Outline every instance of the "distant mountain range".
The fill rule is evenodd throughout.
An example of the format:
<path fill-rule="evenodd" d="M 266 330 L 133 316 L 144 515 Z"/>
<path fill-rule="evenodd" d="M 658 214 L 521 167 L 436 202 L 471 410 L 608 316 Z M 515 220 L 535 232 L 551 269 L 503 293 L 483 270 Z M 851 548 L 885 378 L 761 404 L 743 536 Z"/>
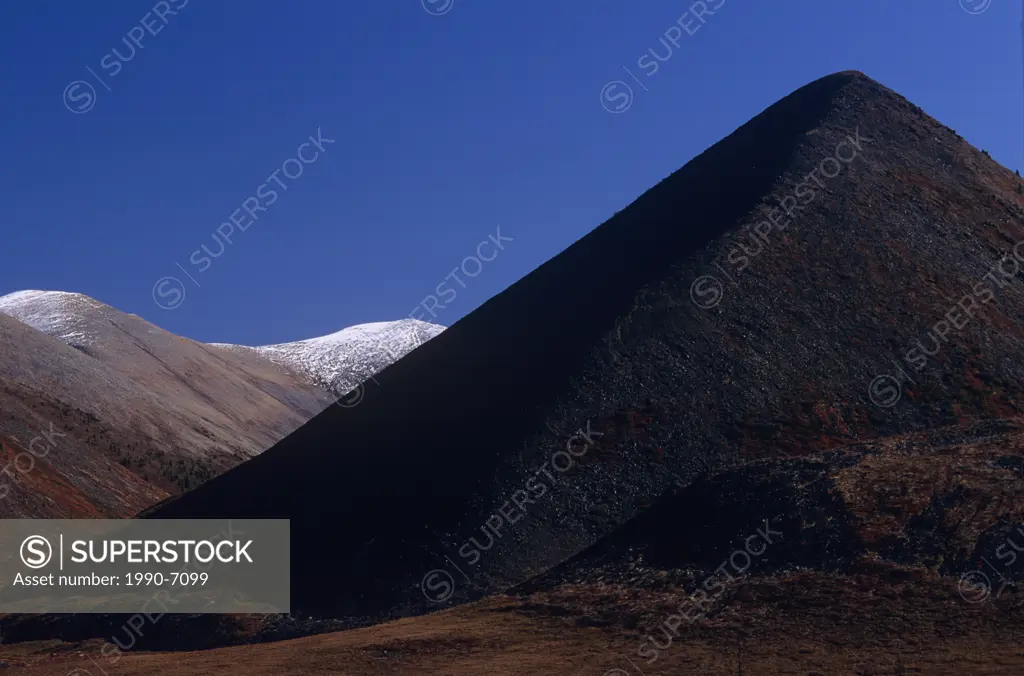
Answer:
<path fill-rule="evenodd" d="M 181 490 L 191 488 L 265 450 L 331 404 L 334 399 L 444 329 L 413 320 L 354 326 L 327 337 L 268 347 L 210 345 L 182 338 L 81 294 L 52 291 L 20 291 L 0 298 L 0 471 L 0 517 L 129 516 Z M 53 444 L 34 443 L 35 455 L 28 452 L 34 438 L 52 429 Z"/>

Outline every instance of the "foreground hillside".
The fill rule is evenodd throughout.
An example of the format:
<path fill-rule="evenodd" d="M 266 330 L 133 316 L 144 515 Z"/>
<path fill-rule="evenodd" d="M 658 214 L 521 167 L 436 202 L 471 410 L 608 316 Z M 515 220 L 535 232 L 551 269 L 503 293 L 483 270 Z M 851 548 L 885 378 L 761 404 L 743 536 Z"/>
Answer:
<path fill-rule="evenodd" d="M 279 517 L 292 519 L 293 607 L 362 624 L 435 610 L 514 586 L 583 551 L 678 486 L 687 486 L 704 474 L 750 460 L 799 455 L 857 442 L 960 422 L 1019 415 L 1024 395 L 1024 293 L 1017 256 L 1024 260 L 1024 209 L 1019 179 L 902 97 L 859 73 L 846 72 L 813 82 L 771 106 L 563 252 L 376 377 L 359 407 L 328 409 L 262 455 L 148 513 L 154 517 Z M 459 582 L 435 604 L 426 599 L 421 586 L 446 590 L 447 575 Z"/>
<path fill-rule="evenodd" d="M 925 674 L 929 676 L 1016 676 L 1024 671 L 1021 627 L 1003 627 L 999 611 L 989 606 L 962 606 L 954 585 L 947 582 L 859 577 L 856 585 L 813 573 L 778 579 L 747 581 L 737 587 L 736 596 L 723 602 L 719 616 L 697 630 L 684 630 L 651 666 L 634 658 L 638 671 L 623 657 L 633 655 L 643 636 L 625 625 L 631 618 L 608 622 L 566 611 L 580 601 L 638 596 L 630 590 L 608 585 L 575 588 L 561 596 L 540 595 L 526 599 L 496 597 L 439 613 L 342 633 L 326 634 L 283 642 L 196 652 L 127 654 L 112 665 L 96 642 L 73 645 L 50 642 L 14 646 L 1 653 L 11 676 L 101 676 L 105 673 L 128 676 L 234 674 L 250 676 L 376 676 L 414 674 L 428 676 L 550 676 L 607 676 L 689 674 L 735 676 L 741 654 L 743 676 L 811 675 L 850 676 Z"/>
<path fill-rule="evenodd" d="M 10 673 L 65 675 L 74 668 L 128 674 L 377 674 L 512 675 L 737 674 L 770 674 L 875 676 L 903 674 L 1020 674 L 1024 668 L 1024 596 L 1015 584 L 1024 577 L 1024 566 L 1008 560 L 1006 544 L 1024 524 L 1024 425 L 1019 421 L 992 421 L 849 445 L 801 459 L 757 461 L 703 477 L 690 486 L 674 491 L 614 534 L 564 564 L 508 592 L 446 611 L 344 632 L 198 652 L 130 653 L 113 660 L 99 641 L 22 643 L 0 648 L 0 660 L 31 667 Z M 142 638 L 133 639 L 124 627 L 112 627 L 107 637 L 124 645 L 162 635 L 165 647 L 174 643 L 176 616 L 166 616 L 141 628 Z M 267 618 L 267 635 L 233 637 L 238 641 L 284 637 L 309 621 Z M 18 640 L 22 628 L 6 626 L 6 640 Z M 259 618 L 239 619 L 238 626 L 259 627 Z"/>

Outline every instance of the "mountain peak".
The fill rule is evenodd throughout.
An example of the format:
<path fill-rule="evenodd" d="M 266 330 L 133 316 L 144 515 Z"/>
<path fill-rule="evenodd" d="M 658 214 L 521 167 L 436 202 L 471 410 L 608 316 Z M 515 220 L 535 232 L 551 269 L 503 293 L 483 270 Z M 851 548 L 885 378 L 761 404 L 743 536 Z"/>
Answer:
<path fill-rule="evenodd" d="M 90 336 L 85 326 L 87 314 L 91 311 L 112 309 L 107 306 L 84 294 L 60 291 L 22 290 L 0 297 L 0 311 L 34 328 L 69 344 L 73 344 Z"/>
<path fill-rule="evenodd" d="M 455 601 L 470 600 L 478 579 L 498 590 L 579 553 L 624 523 L 653 499 L 712 470 L 755 459 L 807 454 L 833 445 L 982 417 L 1020 414 L 1024 372 L 1019 359 L 1024 289 L 992 275 L 1013 276 L 998 264 L 1013 263 L 1011 243 L 1024 241 L 1024 202 L 1017 192 L 1020 180 L 904 98 L 857 72 L 842 72 L 811 82 L 777 102 L 656 185 L 606 222 L 469 314 L 430 344 L 381 373 L 358 407 L 332 407 L 272 449 L 149 513 L 158 518 L 290 518 L 292 531 L 292 608 L 349 617 L 388 618 L 434 609 L 423 593 L 423 572 L 443 567 L 453 549 L 474 568 L 474 581 L 453 592 Z M 512 531 L 489 530 L 514 501 L 528 502 L 546 495 Z M 997 303 L 967 326 L 977 302 L 972 292 Z M 325 522 L 346 538 L 323 538 Z M 956 300 L 968 319 L 953 320 Z M 951 323 L 964 330 L 946 337 Z"/>
<path fill-rule="evenodd" d="M 361 337 L 377 339 L 384 335 L 406 332 L 413 334 L 418 334 L 425 331 L 429 332 L 438 328 L 445 328 L 438 325 L 415 319 L 408 318 L 394 321 L 372 322 L 353 325 L 327 335 L 311 338 L 295 342 L 310 343 L 327 343 L 346 342 Z"/>
<path fill-rule="evenodd" d="M 48 302 L 53 303 L 70 303 L 83 302 L 103 305 L 86 295 L 80 293 L 52 290 L 20 290 L 0 297 L 0 309 L 10 306 L 15 307 L 30 303 Z"/>
<path fill-rule="evenodd" d="M 340 395 L 355 387 L 420 345 L 441 333 L 446 327 L 414 319 L 403 319 L 394 321 L 358 324 L 327 335 L 286 343 L 254 347 L 226 344 L 213 344 L 217 347 L 237 351 L 252 351 L 269 360 L 305 375 L 309 380 Z"/>
<path fill-rule="evenodd" d="M 402 320 L 365 323 L 348 327 L 327 335 L 273 345 L 249 346 L 212 342 L 211 347 L 230 351 L 237 356 L 256 357 L 299 375 L 307 382 L 336 395 L 347 392 L 443 331 L 445 327 L 408 317 Z M 133 315 L 128 315 L 83 294 L 63 291 L 23 290 L 0 297 L 0 312 L 78 349 L 86 349 L 95 357 L 101 352 L 116 362 L 134 348 L 131 341 L 124 343 L 128 336 L 148 344 L 154 341 L 163 345 L 157 352 L 167 348 L 163 341 L 173 339 L 172 335 Z"/>

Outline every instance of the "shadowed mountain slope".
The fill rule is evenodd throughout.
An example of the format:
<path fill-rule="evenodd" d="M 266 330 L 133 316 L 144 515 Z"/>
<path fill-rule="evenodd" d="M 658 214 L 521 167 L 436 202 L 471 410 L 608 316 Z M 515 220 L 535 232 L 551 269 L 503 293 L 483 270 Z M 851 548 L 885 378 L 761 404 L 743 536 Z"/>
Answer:
<path fill-rule="evenodd" d="M 870 437 L 1020 412 L 1024 302 L 1018 270 L 983 281 L 1024 235 L 1020 180 L 901 97 L 857 72 L 825 77 L 794 92 L 697 157 L 578 242 L 376 377 L 358 408 L 331 407 L 262 455 L 146 514 L 157 517 L 291 518 L 293 607 L 349 617 L 355 623 L 433 609 L 419 585 L 433 568 L 444 572 L 454 589 L 443 600 L 452 604 L 515 584 L 576 554 L 641 511 L 668 488 L 691 483 L 701 473 L 749 459 L 796 455 Z M 969 294 L 976 299 L 969 322 L 945 326 L 934 350 L 928 332 Z M 923 362 L 907 354 L 919 341 L 934 355 Z M 569 437 L 590 424 L 590 445 Z M 876 376 L 893 373 L 900 388 Z M 490 520 L 498 536 L 480 527 Z"/>
<path fill-rule="evenodd" d="M 1024 561 L 1014 552 L 1024 540 L 1024 429 L 1021 419 L 978 422 L 855 443 L 799 458 L 758 460 L 702 475 L 689 485 L 670 490 L 649 508 L 578 555 L 484 603 L 491 612 L 461 606 L 471 627 L 487 626 L 492 612 L 510 613 L 535 622 L 564 622 L 565 642 L 577 649 L 585 628 L 602 627 L 630 638 L 622 652 L 641 664 L 653 656 L 651 640 L 689 645 L 682 659 L 692 658 L 693 643 L 729 641 L 739 629 L 767 645 L 795 634 L 835 655 L 852 652 L 887 654 L 877 645 L 888 638 L 919 636 L 918 653 L 942 650 L 950 637 L 978 637 L 979 633 L 1015 636 L 1024 628 Z M 276 641 L 346 628 L 352 619 L 326 620 L 296 616 L 168 616 L 149 626 L 137 640 L 139 649 L 192 650 L 244 643 Z M 69 643 L 92 638 L 134 642 L 124 616 L 69 615 L 5 618 L 4 641 L 17 643 L 59 636 Z M 475 655 L 483 662 L 505 651 L 487 643 Z M 417 634 L 441 613 L 415 619 L 409 635 Z M 268 654 L 291 651 L 286 641 L 267 648 Z M 604 659 L 622 659 L 611 652 Z"/>
<path fill-rule="evenodd" d="M 740 549 L 751 554 L 737 556 L 734 573 L 766 575 L 806 568 L 834 574 L 890 570 L 900 566 L 959 579 L 968 574 L 991 583 L 1024 581 L 1024 563 L 1008 556 L 1007 535 L 1022 540 L 1011 531 L 1024 524 L 1024 428 L 1020 419 L 988 421 L 872 440 L 801 458 L 755 461 L 707 475 L 660 498 L 656 504 L 578 555 L 513 589 L 518 595 L 552 590 L 566 584 L 615 583 L 626 589 L 686 589 L 690 583 L 714 576 L 717 567 Z M 704 512 L 714 518 L 692 518 Z M 997 568 L 986 568 L 986 560 Z"/>

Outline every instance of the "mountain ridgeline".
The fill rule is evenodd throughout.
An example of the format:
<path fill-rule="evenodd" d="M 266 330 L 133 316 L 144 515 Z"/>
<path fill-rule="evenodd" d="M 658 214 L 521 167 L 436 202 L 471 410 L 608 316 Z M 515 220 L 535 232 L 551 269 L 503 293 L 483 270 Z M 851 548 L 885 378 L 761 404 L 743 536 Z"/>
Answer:
<path fill-rule="evenodd" d="M 0 459 L 4 465 L 0 482 L 0 516 L 30 518 L 129 517 L 173 494 L 193 487 L 262 452 L 331 404 L 338 395 L 440 332 L 444 327 L 408 320 L 354 326 L 329 336 L 288 344 L 254 348 L 200 343 L 177 336 L 143 320 L 80 294 L 52 291 L 23 291 L 0 297 Z M 323 381 L 337 379 L 336 393 Z"/>
<path fill-rule="evenodd" d="M 648 507 L 659 496 L 724 467 L 751 460 L 804 454 L 871 438 L 1021 412 L 1024 292 L 1014 247 L 1024 236 L 1024 203 L 1018 178 L 891 90 L 856 72 L 842 72 L 810 83 L 776 103 L 655 186 L 621 212 L 426 344 L 374 376 L 358 406 L 328 408 L 263 454 L 144 514 L 148 518 L 289 518 L 292 525 L 293 608 L 368 622 L 435 609 L 431 572 L 445 571 L 453 588 L 440 599 L 453 604 L 522 582 L 585 549 Z M 921 370 L 906 357 L 919 342 L 930 356 Z M 964 301 L 987 278 L 990 300 Z"/>

